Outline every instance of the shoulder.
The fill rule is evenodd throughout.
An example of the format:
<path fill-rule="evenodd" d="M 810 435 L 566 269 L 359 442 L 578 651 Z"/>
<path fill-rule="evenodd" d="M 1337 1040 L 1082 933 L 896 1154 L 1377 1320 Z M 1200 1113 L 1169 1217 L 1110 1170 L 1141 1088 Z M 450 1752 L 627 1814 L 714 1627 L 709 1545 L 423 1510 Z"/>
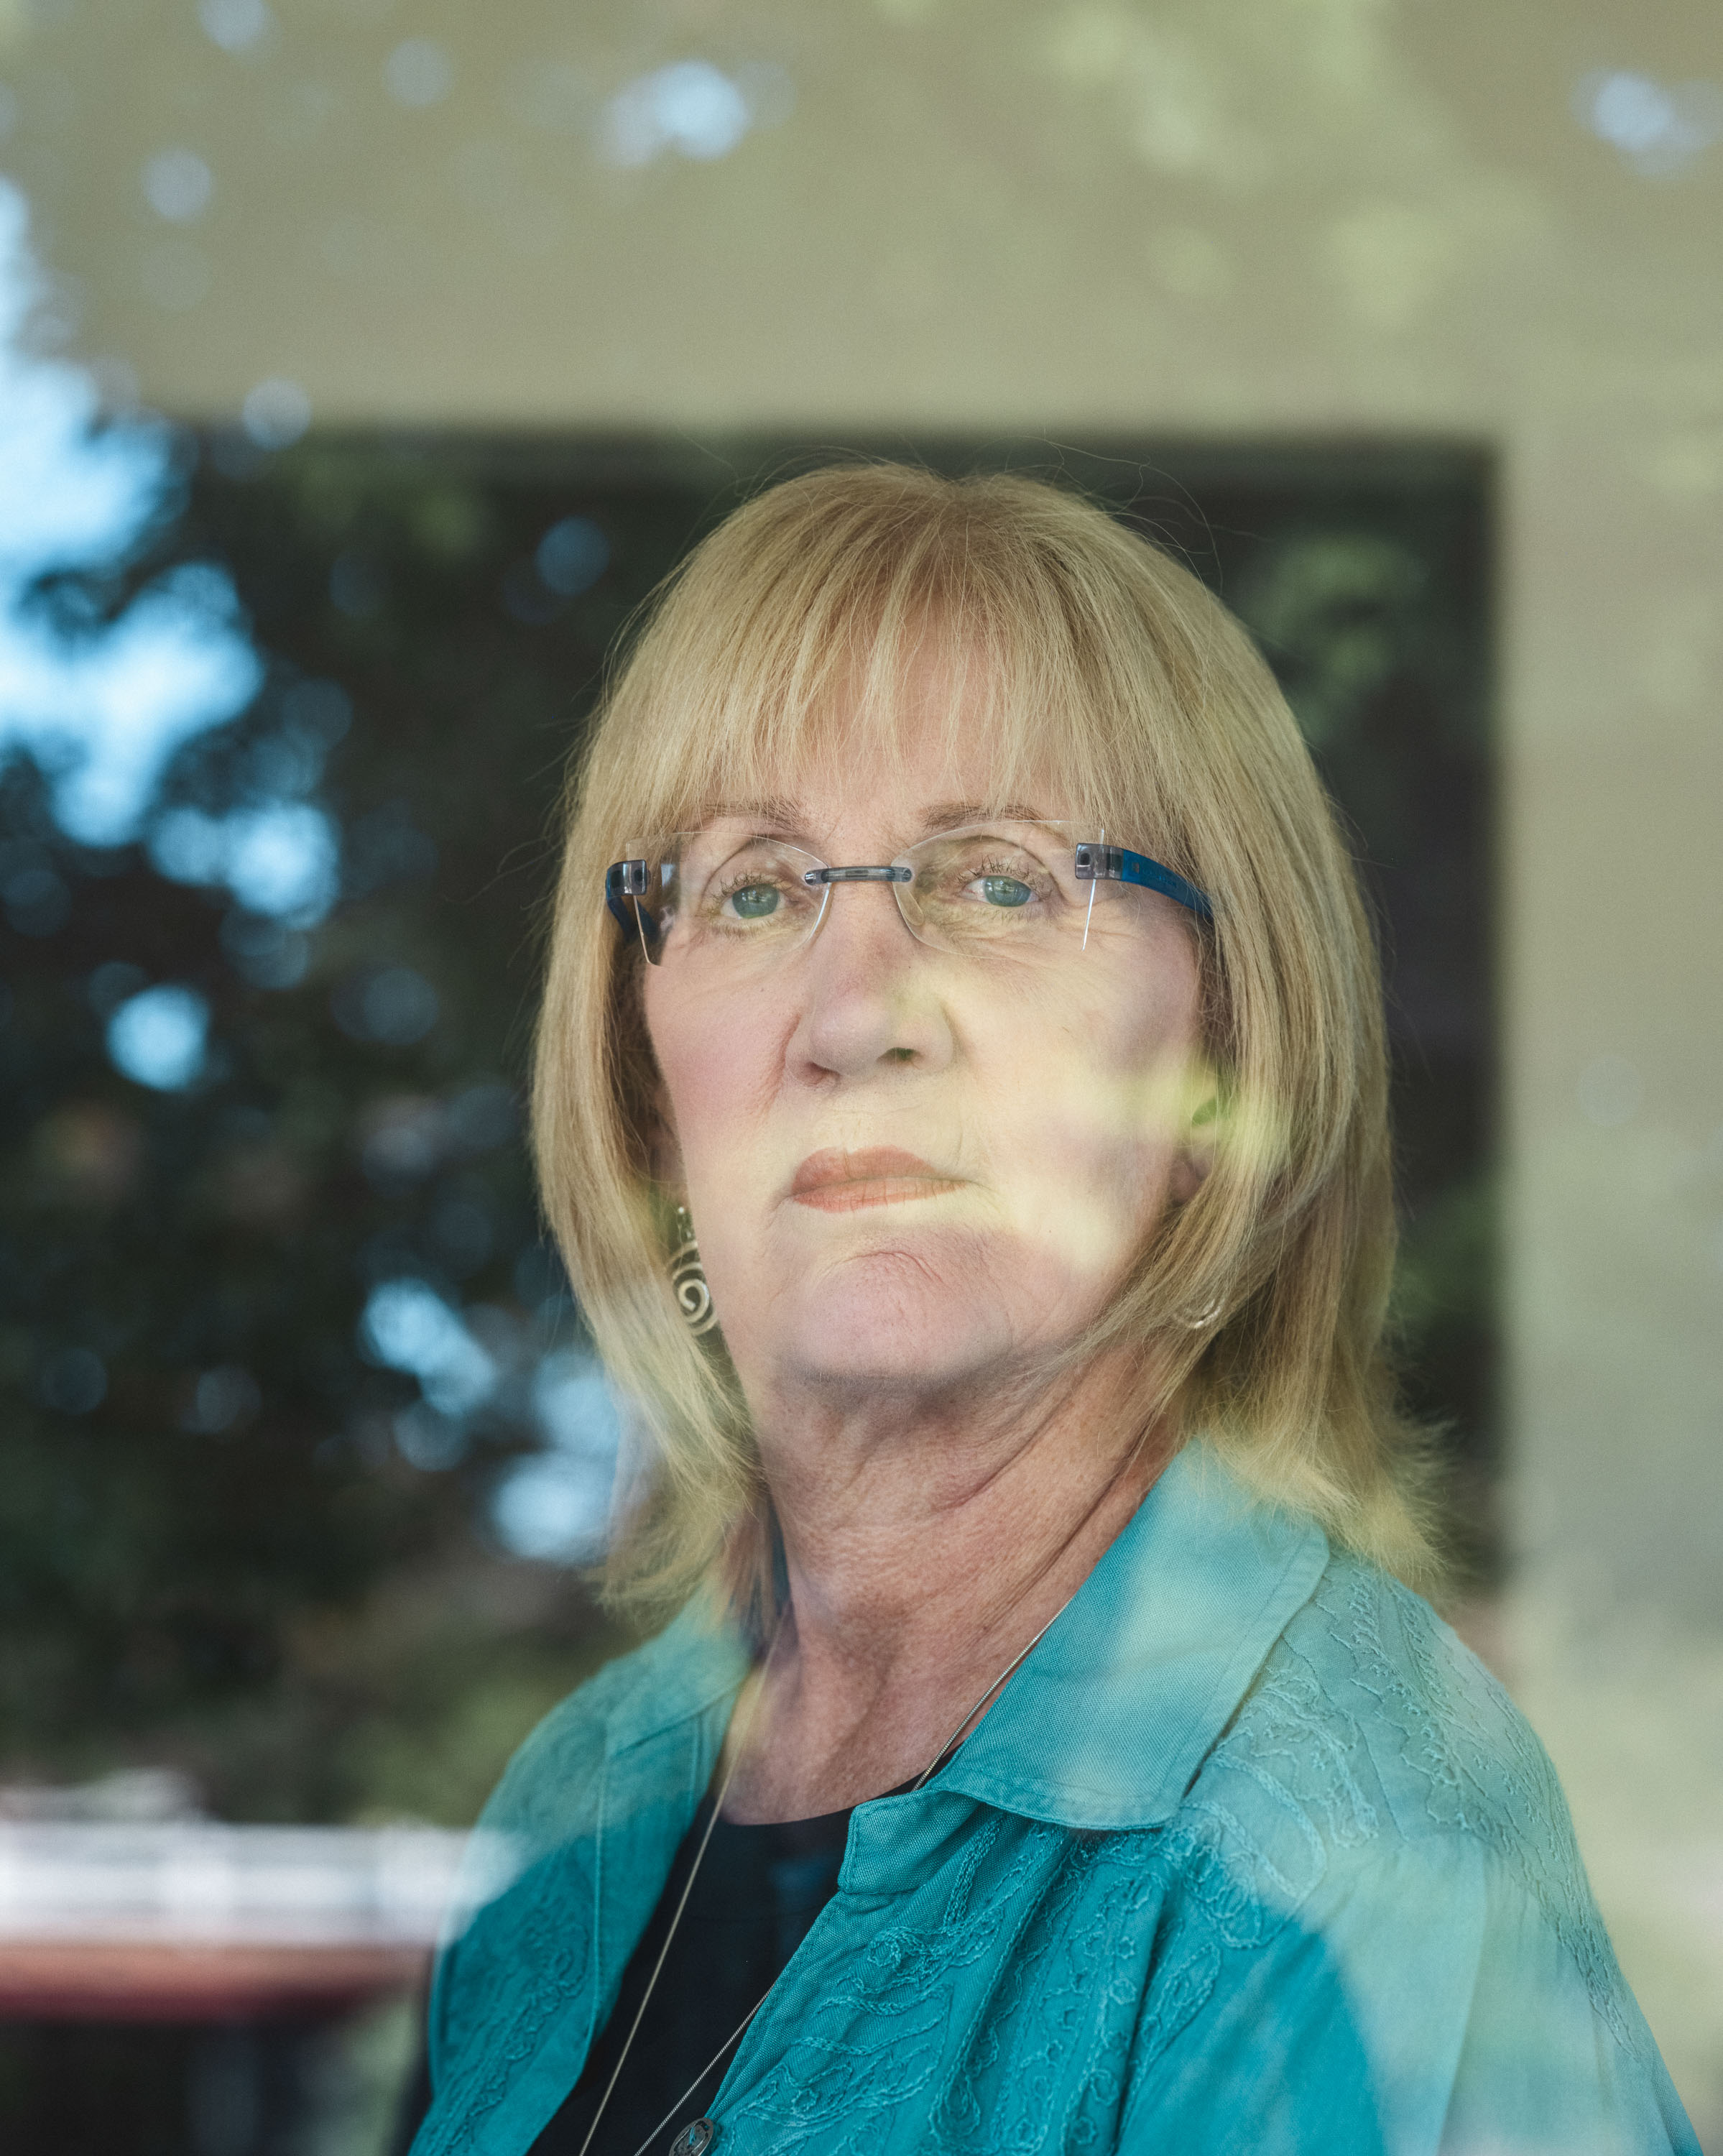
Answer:
<path fill-rule="evenodd" d="M 545 1714 L 516 1748 L 480 1815 L 480 1827 L 539 1840 L 563 1839 L 575 1822 L 568 1814 L 603 1754 L 613 1714 L 650 1681 L 650 1671 L 662 1649 L 655 1639 L 607 1663 Z"/>
<path fill-rule="evenodd" d="M 1338 2090 L 1364 2086 L 1397 2148 L 1694 2147 L 1650 2035 L 1622 1976 L 1588 1887 L 1556 1776 L 1540 1743 L 1500 1684 L 1422 1599 L 1363 1563 L 1340 1557 L 1282 1634 L 1161 1835 L 1172 1874 L 1138 2037 L 1139 2087 L 1163 2105 L 1218 2103 L 1238 2078 L 1228 2066 L 1275 2031 L 1283 2051 L 1281 2097 L 1327 2121 Z"/>
<path fill-rule="evenodd" d="M 689 1609 L 653 1640 L 610 1663 L 549 1712 L 519 1748 L 479 1818 L 433 1978 L 428 2023 L 433 2074 L 439 2105 L 449 2116 L 475 2116 L 500 2102 L 515 2061 L 531 2052 L 583 1994 L 591 1977 L 594 1880 L 608 1755 L 692 1717 L 731 1683 L 742 1652 L 737 1641 Z"/>
<path fill-rule="evenodd" d="M 1632 2009 L 1587 1882 L 1558 1779 L 1542 1745 L 1501 1685 L 1423 1599 L 1365 1562 L 1338 1554 L 1270 1652 L 1241 1705 L 1189 1790 L 1174 1823 L 1235 1886 L 1246 1876 L 1260 1906 L 1309 1932 L 1373 1911 L 1398 1930 L 1416 1907 L 1418 1921 L 1461 1952 L 1490 1955 L 1508 1935 L 1578 1985 L 1595 2013 L 1627 2041 Z"/>
<path fill-rule="evenodd" d="M 1367 1771 L 1380 1791 L 1373 1831 L 1393 1843 L 1428 1846 L 1432 1862 L 1460 1851 L 1478 1851 L 1505 1866 L 1555 1912 L 1591 1903 L 1559 1780 L 1543 1747 L 1500 1683 L 1423 1599 L 1369 1564 L 1345 1555 L 1331 1559 L 1310 1600 L 1284 1631 L 1229 1732 L 1251 1755 L 1292 1763 L 1316 1751 Z"/>
<path fill-rule="evenodd" d="M 594 1830 L 597 1767 L 607 1749 L 690 1716 L 710 1700 L 738 1682 L 746 1662 L 740 1642 L 699 1608 L 690 1604 L 658 1635 L 633 1650 L 613 1660 L 551 1709 L 520 1743 L 485 1809 L 479 1824 L 532 1850 L 564 1844 Z"/>

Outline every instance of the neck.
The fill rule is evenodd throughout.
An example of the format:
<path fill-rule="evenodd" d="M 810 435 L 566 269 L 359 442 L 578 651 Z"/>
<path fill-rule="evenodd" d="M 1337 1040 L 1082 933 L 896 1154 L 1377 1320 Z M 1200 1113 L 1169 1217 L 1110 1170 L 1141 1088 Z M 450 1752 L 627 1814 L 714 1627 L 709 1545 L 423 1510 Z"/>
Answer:
<path fill-rule="evenodd" d="M 1126 1352 L 1093 1358 L 1079 1372 L 920 1399 L 782 1399 L 756 1421 L 765 1470 L 784 1544 L 790 1599 L 726 1802 L 731 1815 L 745 1819 L 805 1817 L 876 1795 L 922 1772 L 958 1729 L 969 1707 L 1068 1600 L 1132 1513 L 1165 1462 L 1167 1429 L 1145 1425 L 1141 1401 L 1154 1395 L 1140 1355 Z"/>

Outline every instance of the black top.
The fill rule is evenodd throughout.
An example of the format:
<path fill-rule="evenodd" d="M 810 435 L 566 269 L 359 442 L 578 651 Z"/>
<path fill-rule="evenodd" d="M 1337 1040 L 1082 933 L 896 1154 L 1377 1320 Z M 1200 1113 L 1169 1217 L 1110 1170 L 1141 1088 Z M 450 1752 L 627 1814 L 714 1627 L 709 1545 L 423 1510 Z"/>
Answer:
<path fill-rule="evenodd" d="M 533 2156 L 578 2156 L 659 1957 L 710 1820 L 713 1828 L 655 1987 L 587 2156 L 633 2156 L 651 2137 L 647 2156 L 661 2156 L 684 2126 L 700 2115 L 724 2077 L 744 2024 L 783 1969 L 836 1888 L 851 1813 L 847 1810 L 801 1821 L 746 1825 L 713 1817 L 714 1798 L 709 1794 L 680 1844 L 658 1904 L 624 1971 L 617 2002 L 572 2092 L 534 2144 Z"/>
<path fill-rule="evenodd" d="M 578 2156 L 637 2012 L 710 1821 L 713 1827 L 663 1969 L 587 2156 L 634 2156 L 646 2143 L 649 2156 L 662 2156 L 681 2128 L 700 2115 L 721 2082 L 746 2021 L 784 1969 L 836 1887 L 851 1815 L 849 1809 L 800 1821 L 744 1825 L 713 1817 L 714 1797 L 709 1794 L 682 1840 L 657 1906 L 623 1973 L 616 2004 L 573 2088 L 534 2144 L 533 2156 Z M 405 2149 L 429 2104 L 428 2079 L 422 2071 L 407 2102 L 397 2147 Z"/>

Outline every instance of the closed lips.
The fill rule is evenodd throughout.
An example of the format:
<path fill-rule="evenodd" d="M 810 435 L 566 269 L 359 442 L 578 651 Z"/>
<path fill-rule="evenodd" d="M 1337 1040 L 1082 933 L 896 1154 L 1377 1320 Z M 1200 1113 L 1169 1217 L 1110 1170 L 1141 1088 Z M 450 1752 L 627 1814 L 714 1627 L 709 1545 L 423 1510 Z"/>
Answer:
<path fill-rule="evenodd" d="M 919 1157 L 898 1148 L 881 1147 L 850 1151 L 829 1147 L 809 1156 L 797 1171 L 788 1195 L 796 1202 L 818 1210 L 842 1211 L 939 1195 L 959 1188 L 961 1179 L 942 1173 Z"/>

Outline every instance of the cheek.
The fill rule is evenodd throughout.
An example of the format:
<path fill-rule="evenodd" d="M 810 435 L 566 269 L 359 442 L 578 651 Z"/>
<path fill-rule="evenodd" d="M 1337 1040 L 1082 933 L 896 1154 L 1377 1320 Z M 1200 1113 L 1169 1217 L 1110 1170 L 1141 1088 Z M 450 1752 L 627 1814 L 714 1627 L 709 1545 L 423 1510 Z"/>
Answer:
<path fill-rule="evenodd" d="M 1078 1052 L 1062 1056 L 1050 1053 L 1037 1057 L 1030 1081 L 1012 1088 L 986 1116 L 987 1148 L 997 1187 L 1017 1233 L 1028 1245 L 1074 1273 L 1110 1272 L 1141 1241 L 1161 1207 L 1173 1151 L 1165 1118 L 1157 1112 L 1149 1086 L 1110 1079 Z"/>
<path fill-rule="evenodd" d="M 764 1105 L 772 1098 L 777 1039 L 772 1013 L 763 1010 L 737 1011 L 731 1004 L 720 1012 L 681 998 L 670 998 L 655 979 L 649 978 L 645 997 L 647 1026 L 659 1072 L 672 1154 L 690 1184 L 690 1195 L 714 1167 L 735 1166 L 743 1150 L 739 1141 L 757 1124 Z"/>
<path fill-rule="evenodd" d="M 1189 1113 L 1195 1009 L 1194 982 L 1176 977 L 1151 996 L 1087 998 L 1085 1009 L 1044 1010 L 1035 1024 L 1018 1025 L 977 1051 L 980 1138 L 1015 1229 L 1062 1264 L 1080 1272 L 1111 1271 L 1139 1245 L 1162 1211 Z"/>

